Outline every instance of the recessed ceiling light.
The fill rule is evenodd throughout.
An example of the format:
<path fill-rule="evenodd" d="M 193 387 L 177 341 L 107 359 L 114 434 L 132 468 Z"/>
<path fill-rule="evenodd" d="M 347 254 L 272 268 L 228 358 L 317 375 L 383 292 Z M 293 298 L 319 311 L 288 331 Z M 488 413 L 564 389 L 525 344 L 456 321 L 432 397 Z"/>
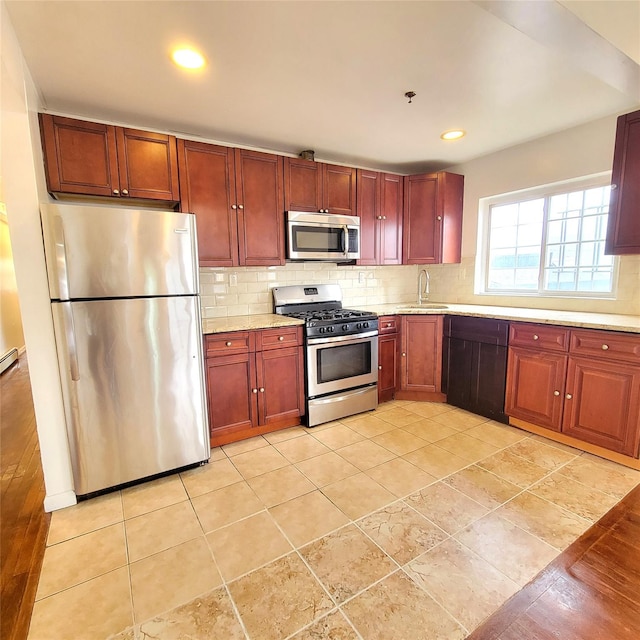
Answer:
<path fill-rule="evenodd" d="M 193 49 L 189 48 L 180 48 L 173 51 L 172 58 L 177 65 L 187 69 L 198 69 L 203 67 L 205 63 L 204 57 L 200 53 Z"/>
<path fill-rule="evenodd" d="M 446 141 L 456 140 L 461 138 L 465 136 L 467 133 L 463 130 L 450 130 L 442 133 L 440 137 Z"/>

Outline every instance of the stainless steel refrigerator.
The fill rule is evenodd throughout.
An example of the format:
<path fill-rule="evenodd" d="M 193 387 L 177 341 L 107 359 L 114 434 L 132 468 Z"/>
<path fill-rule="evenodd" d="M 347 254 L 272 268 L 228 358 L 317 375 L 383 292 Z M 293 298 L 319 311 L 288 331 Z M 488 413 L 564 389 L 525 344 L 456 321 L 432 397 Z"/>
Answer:
<path fill-rule="evenodd" d="M 42 204 L 41 215 L 52 310 L 76 494 L 80 496 L 206 460 L 210 457 L 204 374 L 195 215 L 167 211 L 118 208 L 72 204 Z"/>

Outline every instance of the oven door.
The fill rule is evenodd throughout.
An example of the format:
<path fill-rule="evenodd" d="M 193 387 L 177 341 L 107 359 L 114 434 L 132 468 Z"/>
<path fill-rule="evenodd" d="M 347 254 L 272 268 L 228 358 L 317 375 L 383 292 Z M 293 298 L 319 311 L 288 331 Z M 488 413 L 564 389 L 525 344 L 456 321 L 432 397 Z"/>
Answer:
<path fill-rule="evenodd" d="M 326 338 L 310 338 L 307 342 L 307 373 L 308 397 L 312 398 L 353 388 L 377 383 L 378 375 L 377 365 L 378 361 L 378 342 L 377 331 L 357 335 Z"/>

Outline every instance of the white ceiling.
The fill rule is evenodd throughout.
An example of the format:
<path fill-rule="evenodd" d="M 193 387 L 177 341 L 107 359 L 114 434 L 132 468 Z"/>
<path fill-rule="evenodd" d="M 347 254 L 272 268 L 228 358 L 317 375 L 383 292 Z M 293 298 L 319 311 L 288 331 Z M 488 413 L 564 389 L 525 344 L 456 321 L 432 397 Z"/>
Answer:
<path fill-rule="evenodd" d="M 594 119 L 637 109 L 640 104 L 640 1 L 413 1 L 158 1 L 57 1 L 5 0 L 28 66 L 48 110 L 98 120 L 106 120 L 233 144 L 295 154 L 304 149 L 315 149 L 317 159 L 408 173 L 442 168 Z M 196 45 L 209 62 L 203 73 L 184 73 L 171 64 L 168 51 L 179 42 Z M 457 143 L 440 141 L 440 132 L 463 127 L 469 134 Z M 410 105 L 403 94 L 410 89 L 417 94 Z"/>

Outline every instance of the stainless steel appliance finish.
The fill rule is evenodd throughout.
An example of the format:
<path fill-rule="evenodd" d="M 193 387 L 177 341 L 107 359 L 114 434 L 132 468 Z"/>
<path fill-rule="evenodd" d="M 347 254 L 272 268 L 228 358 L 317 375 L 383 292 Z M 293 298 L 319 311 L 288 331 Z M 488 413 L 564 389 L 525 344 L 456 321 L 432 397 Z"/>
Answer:
<path fill-rule="evenodd" d="M 306 212 L 299 212 L 287 211 L 287 259 L 292 260 L 308 260 L 342 262 L 355 260 L 360 257 L 360 219 L 355 216 L 340 215 Z"/>
<path fill-rule="evenodd" d="M 80 496 L 207 460 L 210 456 L 204 377 L 195 222 L 194 215 L 166 211 L 129 209 L 76 205 L 42 205 L 41 212 L 52 307 L 76 494 Z"/>
<path fill-rule="evenodd" d="M 280 314 L 303 318 L 305 322 L 306 419 L 308 426 L 314 426 L 321 423 L 377 408 L 378 320 L 375 314 L 363 311 L 344 309 L 341 302 L 342 297 L 339 285 L 320 285 L 277 287 L 273 289 L 275 311 Z"/>

